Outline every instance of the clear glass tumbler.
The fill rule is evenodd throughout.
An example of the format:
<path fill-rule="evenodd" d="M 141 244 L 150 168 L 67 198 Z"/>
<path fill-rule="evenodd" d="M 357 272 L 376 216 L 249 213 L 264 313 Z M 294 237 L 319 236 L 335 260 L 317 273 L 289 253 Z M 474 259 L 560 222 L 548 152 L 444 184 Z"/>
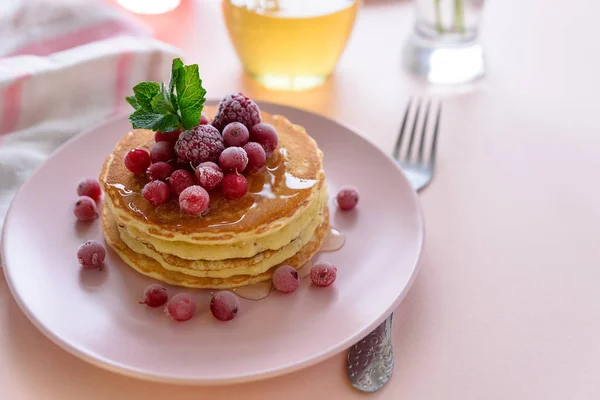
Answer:
<path fill-rule="evenodd" d="M 237 54 L 247 73 L 260 83 L 268 88 L 276 90 L 305 90 L 321 85 L 334 70 L 353 28 L 360 0 L 222 0 L 223 13 L 230 38 Z"/>
<path fill-rule="evenodd" d="M 482 48 L 478 41 L 478 36 L 484 0 L 415 0 L 416 12 L 416 20 L 414 30 L 406 45 L 404 59 L 411 71 L 426 78 L 429 82 L 437 84 L 461 84 L 473 82 L 484 76 L 485 72 L 485 62 Z"/>

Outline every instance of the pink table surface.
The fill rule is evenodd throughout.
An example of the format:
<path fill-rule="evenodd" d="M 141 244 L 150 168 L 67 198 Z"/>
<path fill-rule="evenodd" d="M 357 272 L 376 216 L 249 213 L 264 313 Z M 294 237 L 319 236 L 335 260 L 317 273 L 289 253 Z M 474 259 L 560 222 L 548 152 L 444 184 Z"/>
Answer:
<path fill-rule="evenodd" d="M 396 313 L 394 335 L 396 366 L 394 377 L 384 389 L 369 398 L 387 399 L 600 399 L 600 246 L 600 208 L 597 178 L 600 167 L 600 119 L 598 114 L 600 2 L 590 0 L 564 2 L 530 1 L 492 1 L 486 6 L 482 37 L 490 71 L 483 82 L 458 92 L 427 87 L 403 71 L 399 64 L 402 40 L 410 30 L 413 17 L 410 3 L 402 1 L 367 1 L 360 14 L 356 29 L 335 75 L 324 87 L 300 94 L 270 93 L 244 77 L 225 33 L 217 0 L 183 4 L 174 15 L 146 18 L 156 29 L 156 36 L 187 50 L 186 61 L 198 62 L 210 96 L 240 89 L 255 97 L 301 107 L 344 121 L 385 149 L 391 149 L 408 95 L 432 92 L 446 97 L 436 180 L 421 196 L 426 220 L 427 238 L 419 277 Z M 29 323 L 10 296 L 5 281 L 0 278 L 0 398 L 13 399 L 225 399 L 356 399 L 368 397 L 350 388 L 344 373 L 344 353 L 298 373 L 266 381 L 225 387 L 184 387 L 138 381 L 106 372 L 73 357 L 51 343 Z"/>

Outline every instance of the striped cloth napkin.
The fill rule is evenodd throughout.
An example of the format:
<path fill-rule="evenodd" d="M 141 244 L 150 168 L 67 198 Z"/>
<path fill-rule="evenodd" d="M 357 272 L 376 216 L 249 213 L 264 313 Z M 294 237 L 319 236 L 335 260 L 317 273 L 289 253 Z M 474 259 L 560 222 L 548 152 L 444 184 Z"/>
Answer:
<path fill-rule="evenodd" d="M 0 229 L 7 210 L 16 191 L 40 164 L 46 160 L 58 146 L 83 130 L 124 111 L 129 106 L 124 100 L 136 83 L 143 80 L 158 81 L 169 75 L 172 58 L 181 56 L 178 50 L 151 38 L 151 30 L 127 14 L 106 3 L 97 0 L 92 2 L 57 0 L 43 2 L 7 0 L 13 6 L 0 5 L 0 77 Z"/>

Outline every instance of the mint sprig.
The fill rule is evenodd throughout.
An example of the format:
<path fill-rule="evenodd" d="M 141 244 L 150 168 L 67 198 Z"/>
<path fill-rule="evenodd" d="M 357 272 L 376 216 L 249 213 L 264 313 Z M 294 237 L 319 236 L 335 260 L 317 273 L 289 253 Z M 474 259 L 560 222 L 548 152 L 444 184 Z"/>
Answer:
<path fill-rule="evenodd" d="M 163 82 L 159 83 L 153 82 L 141 82 L 133 88 L 134 95 L 126 98 L 127 102 L 136 110 L 130 115 L 129 119 L 134 129 L 148 129 L 156 131 L 167 132 L 178 130 L 187 130 L 199 124 L 201 114 L 205 100 L 206 91 L 202 86 L 202 81 L 199 76 L 198 65 L 196 64 L 185 66 L 180 58 L 173 59 L 170 82 L 168 86 Z"/>

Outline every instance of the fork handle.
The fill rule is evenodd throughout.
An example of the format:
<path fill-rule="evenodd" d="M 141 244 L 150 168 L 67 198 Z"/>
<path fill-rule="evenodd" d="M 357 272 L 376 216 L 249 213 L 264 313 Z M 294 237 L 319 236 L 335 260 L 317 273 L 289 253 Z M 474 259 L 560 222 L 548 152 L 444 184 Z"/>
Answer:
<path fill-rule="evenodd" d="M 384 322 L 363 339 L 350 348 L 348 353 L 347 368 L 348 375 L 353 386 L 358 389 L 365 392 L 373 392 L 381 388 L 390 378 L 392 374 L 394 366 L 394 355 L 392 341 L 392 325 L 393 313 Z"/>

